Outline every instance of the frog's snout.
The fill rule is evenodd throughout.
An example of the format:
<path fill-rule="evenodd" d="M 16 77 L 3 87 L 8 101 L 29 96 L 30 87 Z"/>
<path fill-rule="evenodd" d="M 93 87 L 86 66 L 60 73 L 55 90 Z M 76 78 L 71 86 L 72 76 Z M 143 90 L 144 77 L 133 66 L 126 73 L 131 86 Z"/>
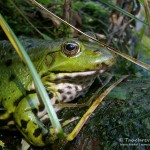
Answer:
<path fill-rule="evenodd" d="M 94 62 L 96 62 L 95 66 L 95 70 L 99 70 L 99 73 L 103 73 L 104 72 L 114 65 L 116 61 L 115 57 L 110 51 L 105 48 L 101 49 L 97 48 L 93 50 L 94 53 L 97 57 L 98 59 Z"/>

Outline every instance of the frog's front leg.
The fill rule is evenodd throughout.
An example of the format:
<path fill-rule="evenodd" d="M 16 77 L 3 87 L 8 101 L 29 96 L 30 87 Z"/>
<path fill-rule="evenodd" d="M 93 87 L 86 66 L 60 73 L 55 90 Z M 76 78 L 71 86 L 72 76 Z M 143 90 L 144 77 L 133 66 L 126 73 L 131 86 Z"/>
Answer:
<path fill-rule="evenodd" d="M 42 146 L 46 145 L 51 142 L 54 137 L 55 139 L 55 137 L 51 135 L 51 130 L 46 128 L 46 127 L 41 121 L 38 117 L 37 113 L 36 113 L 39 109 L 40 104 L 38 99 L 37 94 L 30 94 L 21 100 L 16 109 L 14 113 L 14 117 L 16 124 L 18 128 L 24 136 L 28 142 L 34 145 L 38 146 Z"/>

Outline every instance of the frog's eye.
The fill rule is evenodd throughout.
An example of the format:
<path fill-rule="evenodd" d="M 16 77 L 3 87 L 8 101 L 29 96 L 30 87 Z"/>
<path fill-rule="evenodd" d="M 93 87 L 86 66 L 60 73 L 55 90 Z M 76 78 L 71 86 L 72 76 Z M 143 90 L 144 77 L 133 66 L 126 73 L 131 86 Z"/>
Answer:
<path fill-rule="evenodd" d="M 68 41 L 64 43 L 62 47 L 62 52 L 69 57 L 70 57 L 74 56 L 80 52 L 80 48 L 79 43 L 78 43 L 74 41 Z"/>

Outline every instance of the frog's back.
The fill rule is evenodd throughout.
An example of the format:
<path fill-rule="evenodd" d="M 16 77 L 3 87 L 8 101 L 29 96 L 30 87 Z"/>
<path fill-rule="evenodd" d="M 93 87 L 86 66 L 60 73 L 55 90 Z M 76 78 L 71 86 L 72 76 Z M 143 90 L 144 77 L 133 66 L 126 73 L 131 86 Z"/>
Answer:
<path fill-rule="evenodd" d="M 19 99 L 22 95 L 26 95 L 28 85 L 31 84 L 32 80 L 30 72 L 26 66 L 21 60 L 16 52 L 12 46 L 10 42 L 6 41 L 0 41 L 0 58 L 1 56 L 0 63 L 0 102 L 9 100 L 8 101 L 10 102 L 10 98 L 12 102 L 13 102 Z M 40 41 L 29 39 L 24 39 L 24 38 L 21 40 L 24 46 L 24 47 L 29 55 L 37 70 L 41 69 L 40 68 L 40 65 L 44 57 L 46 51 L 44 50 L 50 49 L 50 44 L 48 44 L 44 43 L 44 40 L 38 40 Z"/>

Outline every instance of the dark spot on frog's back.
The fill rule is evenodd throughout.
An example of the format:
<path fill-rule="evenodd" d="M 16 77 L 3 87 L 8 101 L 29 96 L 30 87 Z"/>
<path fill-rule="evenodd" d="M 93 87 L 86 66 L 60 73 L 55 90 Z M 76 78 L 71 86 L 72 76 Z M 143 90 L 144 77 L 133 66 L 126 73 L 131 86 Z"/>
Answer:
<path fill-rule="evenodd" d="M 16 76 L 13 74 L 11 74 L 9 78 L 9 82 L 10 81 L 16 80 L 15 79 Z"/>
<path fill-rule="evenodd" d="M 29 121 L 21 120 L 21 124 L 22 128 L 27 128 L 27 125 Z"/>
<path fill-rule="evenodd" d="M 22 99 L 19 99 L 14 102 L 14 106 L 16 106 L 17 107 L 21 100 Z"/>
<path fill-rule="evenodd" d="M 5 63 L 6 66 L 8 67 L 12 65 L 12 59 L 8 59 Z"/>
<path fill-rule="evenodd" d="M 37 130 L 36 128 L 33 134 L 36 138 L 37 137 L 41 134 L 42 129 L 41 128 L 37 128 Z"/>

